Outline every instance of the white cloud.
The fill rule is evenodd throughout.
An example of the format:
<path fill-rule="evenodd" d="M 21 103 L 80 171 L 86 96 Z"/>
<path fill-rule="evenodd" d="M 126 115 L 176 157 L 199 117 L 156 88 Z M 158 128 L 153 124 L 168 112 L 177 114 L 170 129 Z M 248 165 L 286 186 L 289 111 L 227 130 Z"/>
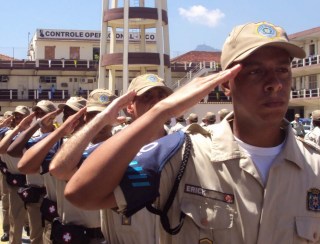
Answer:
<path fill-rule="evenodd" d="M 216 9 L 210 10 L 206 8 L 201 5 L 196 5 L 189 8 L 190 9 L 179 8 L 179 14 L 184 17 L 190 22 L 195 23 L 197 23 L 211 27 L 215 27 L 219 22 L 225 15 L 220 9 Z"/>

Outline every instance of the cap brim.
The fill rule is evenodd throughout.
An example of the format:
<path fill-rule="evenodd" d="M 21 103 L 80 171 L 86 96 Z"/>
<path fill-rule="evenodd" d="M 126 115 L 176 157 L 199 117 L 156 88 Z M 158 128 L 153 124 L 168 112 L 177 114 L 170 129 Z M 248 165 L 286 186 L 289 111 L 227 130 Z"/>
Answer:
<path fill-rule="evenodd" d="M 275 47 L 280 48 L 285 50 L 289 53 L 290 57 L 295 58 L 304 58 L 306 55 L 305 51 L 301 48 L 293 44 L 286 42 L 270 42 L 254 47 L 248 50 L 237 57 L 229 64 L 228 64 L 226 68 L 228 68 L 230 65 L 231 64 L 235 62 L 239 62 L 250 56 L 252 53 L 263 47 L 267 47 L 267 46 L 271 47 Z"/>
<path fill-rule="evenodd" d="M 106 107 L 94 106 L 89 106 L 88 108 L 87 106 L 86 112 L 102 112 L 105 108 L 106 110 Z"/>
<path fill-rule="evenodd" d="M 75 111 L 79 111 L 81 109 L 77 107 L 72 105 L 63 104 L 59 104 L 58 107 L 60 109 L 62 109 L 67 106 L 68 107 Z"/>
<path fill-rule="evenodd" d="M 146 87 L 145 87 L 137 91 L 137 96 L 140 96 L 149 90 L 155 88 L 160 88 L 164 90 L 167 94 L 167 95 L 171 95 L 173 92 L 169 87 L 163 86 L 148 86 Z"/>
<path fill-rule="evenodd" d="M 50 112 L 49 111 L 47 107 L 44 107 L 36 105 L 36 107 L 35 105 L 32 109 L 32 111 L 35 111 L 36 108 L 38 108 L 45 112 L 46 113 Z"/>

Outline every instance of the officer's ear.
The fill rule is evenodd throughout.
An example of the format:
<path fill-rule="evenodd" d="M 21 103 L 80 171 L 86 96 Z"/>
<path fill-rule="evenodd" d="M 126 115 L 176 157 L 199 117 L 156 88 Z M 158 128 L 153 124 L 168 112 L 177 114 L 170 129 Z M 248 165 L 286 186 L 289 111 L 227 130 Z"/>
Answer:
<path fill-rule="evenodd" d="M 134 113 L 134 109 L 132 101 L 127 107 L 126 110 L 129 115 L 133 115 Z"/>
<path fill-rule="evenodd" d="M 220 85 L 225 95 L 229 97 L 231 96 L 230 83 L 230 81 L 228 81 Z"/>

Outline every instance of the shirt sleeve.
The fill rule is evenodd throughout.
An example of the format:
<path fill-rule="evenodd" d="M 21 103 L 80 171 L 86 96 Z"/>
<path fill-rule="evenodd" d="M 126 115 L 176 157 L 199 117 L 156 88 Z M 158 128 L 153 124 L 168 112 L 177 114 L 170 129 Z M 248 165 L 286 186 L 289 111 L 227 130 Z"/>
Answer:
<path fill-rule="evenodd" d="M 123 208 L 122 204 L 127 207 L 124 212 L 125 216 L 130 216 L 144 207 L 148 204 L 154 202 L 159 195 L 159 189 L 161 173 L 162 170 L 171 157 L 177 152 L 182 145 L 185 137 L 184 133 L 180 131 L 169 135 L 142 147 L 139 152 L 129 165 L 119 186 L 125 199 L 125 203 L 123 200 L 119 190 L 115 191 L 115 195 L 119 204 L 119 208 Z"/>

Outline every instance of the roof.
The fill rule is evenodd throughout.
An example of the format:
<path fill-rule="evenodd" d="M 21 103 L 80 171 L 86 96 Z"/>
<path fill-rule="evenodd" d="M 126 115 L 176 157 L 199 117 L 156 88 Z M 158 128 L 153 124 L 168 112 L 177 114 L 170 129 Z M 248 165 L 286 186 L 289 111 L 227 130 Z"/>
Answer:
<path fill-rule="evenodd" d="M 15 60 L 13 58 L 2 54 L 0 54 L 0 60 Z"/>
<path fill-rule="evenodd" d="M 289 40 L 292 40 L 302 38 L 308 37 L 310 38 L 319 37 L 320 33 L 320 27 L 317 27 L 310 29 L 295 33 L 288 35 Z"/>
<path fill-rule="evenodd" d="M 179 63 L 188 62 L 204 62 L 202 61 L 210 62 L 214 61 L 216 62 L 220 62 L 221 52 L 219 51 L 214 52 L 204 51 L 191 51 L 171 59 L 171 63 L 175 63 L 175 62 Z"/>

